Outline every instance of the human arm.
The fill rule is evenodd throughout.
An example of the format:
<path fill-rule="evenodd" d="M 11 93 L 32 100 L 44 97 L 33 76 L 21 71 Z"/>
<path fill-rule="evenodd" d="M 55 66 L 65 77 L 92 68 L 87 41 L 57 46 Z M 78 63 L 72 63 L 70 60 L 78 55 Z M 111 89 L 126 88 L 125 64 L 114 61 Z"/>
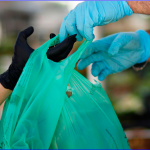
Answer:
<path fill-rule="evenodd" d="M 123 70 L 127 69 L 136 64 L 145 62 L 149 57 L 150 55 L 150 39 L 149 34 L 142 30 L 139 30 L 135 32 L 123 32 L 115 34 L 109 36 L 93 42 L 93 43 L 89 45 L 81 57 L 81 59 L 79 63 L 78 64 L 78 69 L 82 70 L 86 67 L 91 63 L 93 63 L 91 72 L 93 76 L 97 76 L 100 81 L 104 80 L 109 74 L 111 74 L 123 71 Z M 110 55 L 111 52 L 111 54 L 115 53 L 115 55 Z"/>
<path fill-rule="evenodd" d="M 27 61 L 31 54 L 34 50 L 29 46 L 27 42 L 27 38 L 33 33 L 33 27 L 30 27 L 19 33 L 17 40 L 15 44 L 13 58 L 12 57 L 12 62 L 7 71 L 0 75 L 0 85 L 1 83 L 0 92 L 0 105 L 6 98 L 6 97 L 10 95 L 12 90 L 13 90 L 20 76 Z M 72 35 L 64 40 L 64 41 L 54 47 L 50 47 L 47 52 L 47 57 L 52 60 L 56 62 L 57 62 L 67 57 L 73 46 L 73 45 L 76 41 L 75 35 Z M 53 37 L 55 36 L 53 33 Z"/>
<path fill-rule="evenodd" d="M 127 1 L 128 4 L 133 11 L 133 13 L 146 14 L 148 14 L 149 16 L 150 12 L 150 1 Z"/>
<path fill-rule="evenodd" d="M 0 105 L 4 102 L 7 97 L 12 93 L 12 90 L 6 89 L 1 85 L 3 84 L 0 84 Z"/>

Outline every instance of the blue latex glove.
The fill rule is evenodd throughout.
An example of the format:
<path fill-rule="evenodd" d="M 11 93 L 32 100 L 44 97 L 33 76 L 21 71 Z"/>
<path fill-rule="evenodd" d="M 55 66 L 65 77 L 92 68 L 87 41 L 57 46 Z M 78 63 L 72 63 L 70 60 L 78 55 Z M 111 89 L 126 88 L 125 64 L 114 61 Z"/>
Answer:
<path fill-rule="evenodd" d="M 83 37 L 87 39 L 87 40 L 91 40 L 94 38 L 93 31 L 93 27 L 98 26 L 104 25 L 113 22 L 115 22 L 120 19 L 124 17 L 124 16 L 128 16 L 132 14 L 133 12 L 129 6 L 128 5 L 126 1 L 86 1 L 79 4 L 72 10 L 70 12 L 64 19 L 60 29 L 60 35 L 59 33 L 60 41 L 60 42 L 64 40 L 69 35 L 77 34 L 76 38 L 77 38 L 78 41 L 82 41 Z"/>
<path fill-rule="evenodd" d="M 82 56 L 77 66 L 79 70 L 81 70 L 88 66 L 89 64 L 93 63 L 91 72 L 93 76 L 98 76 L 98 78 L 101 82 L 103 80 L 110 74 L 116 73 L 124 70 L 136 64 L 137 63 L 141 63 L 145 61 L 149 58 L 150 54 L 150 38 L 147 32 L 146 32 L 142 30 L 139 30 L 135 32 L 124 32 L 116 34 L 114 34 L 96 41 L 95 41 L 88 46 Z M 117 52 L 115 55 L 111 56 L 109 54 L 110 50 L 112 52 Z"/>

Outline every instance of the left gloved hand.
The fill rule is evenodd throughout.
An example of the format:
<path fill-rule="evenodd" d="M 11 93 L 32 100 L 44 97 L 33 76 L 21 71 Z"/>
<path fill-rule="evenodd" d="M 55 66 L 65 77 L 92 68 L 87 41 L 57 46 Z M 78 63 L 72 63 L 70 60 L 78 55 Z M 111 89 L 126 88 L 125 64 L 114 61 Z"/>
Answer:
<path fill-rule="evenodd" d="M 144 31 L 142 30 L 138 30 L 140 31 L 132 32 L 124 32 L 108 36 L 99 40 L 95 41 L 88 46 L 85 51 L 81 57 L 81 59 L 77 66 L 79 70 L 81 70 L 88 66 L 89 64 L 93 63 L 91 72 L 93 76 L 98 76 L 98 78 L 101 82 L 103 80 L 110 74 L 116 73 L 124 70 L 132 66 L 137 63 L 141 63 L 145 61 L 149 58 L 150 54 L 150 38 L 148 34 Z M 110 53 L 112 54 L 110 57 Z"/>
<path fill-rule="evenodd" d="M 12 62 L 7 71 L 0 75 L 0 82 L 3 86 L 4 88 L 8 89 L 13 90 L 21 74 L 26 63 L 27 62 L 30 55 L 34 50 L 29 46 L 27 42 L 27 38 L 32 34 L 34 30 L 33 27 L 30 27 L 19 33 L 14 49 L 14 54 L 12 60 Z M 76 41 L 75 35 L 72 35 L 64 40 L 64 41 L 54 47 L 50 47 L 47 52 L 47 57 L 52 60 L 56 62 L 57 62 L 67 57 L 73 46 Z M 52 34 L 51 33 L 50 38 L 52 38 L 56 35 Z"/>

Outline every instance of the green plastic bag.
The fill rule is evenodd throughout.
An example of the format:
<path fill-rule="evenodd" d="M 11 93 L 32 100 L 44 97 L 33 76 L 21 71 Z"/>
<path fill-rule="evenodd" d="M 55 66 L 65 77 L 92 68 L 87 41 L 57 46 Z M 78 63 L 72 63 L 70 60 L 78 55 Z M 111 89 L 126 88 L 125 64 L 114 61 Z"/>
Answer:
<path fill-rule="evenodd" d="M 75 65 L 82 53 L 90 42 L 84 41 L 84 42 L 75 53 L 64 60 L 58 63 L 52 61 L 47 58 L 46 53 L 49 47 L 59 43 L 59 37 L 57 36 L 50 40 L 34 51 L 30 57 L 13 92 L 10 97 L 6 100 L 0 125 L 1 147 L 3 149 L 46 149 L 50 148 L 57 149 L 64 149 L 89 148 L 95 149 L 109 148 L 128 149 L 129 147 L 122 128 L 107 96 L 99 83 L 94 85 L 74 70 Z M 69 99 L 66 94 L 68 82 L 71 87 L 72 95 Z"/>
<path fill-rule="evenodd" d="M 118 119 L 110 101 L 102 87 L 100 83 L 95 80 L 96 84 L 93 84 L 80 74 L 74 70 L 68 85 L 72 88 L 67 90 L 72 92 L 72 95 L 69 99 L 66 95 L 65 101 L 59 121 L 51 144 L 50 149 L 107 149 L 130 149 L 127 139 L 120 123 Z"/>

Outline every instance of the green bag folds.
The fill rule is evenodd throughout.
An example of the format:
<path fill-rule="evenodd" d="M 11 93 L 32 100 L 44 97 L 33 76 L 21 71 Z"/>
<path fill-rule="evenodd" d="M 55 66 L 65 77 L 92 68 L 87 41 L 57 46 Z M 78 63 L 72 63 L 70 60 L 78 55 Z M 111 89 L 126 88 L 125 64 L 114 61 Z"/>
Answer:
<path fill-rule="evenodd" d="M 0 148 L 3 149 L 130 149 L 124 132 L 112 106 L 110 101 L 100 83 L 93 84 L 75 70 L 74 69 L 76 63 L 87 46 L 91 41 L 85 41 L 76 52 L 64 60 L 57 63 L 52 61 L 47 58 L 46 53 L 49 47 L 59 43 L 59 36 L 57 36 L 48 41 L 32 53 L 11 96 L 6 100 L 0 125 Z M 72 91 L 72 96 L 68 97 L 66 91 L 68 84 L 71 86 L 67 88 Z"/>

